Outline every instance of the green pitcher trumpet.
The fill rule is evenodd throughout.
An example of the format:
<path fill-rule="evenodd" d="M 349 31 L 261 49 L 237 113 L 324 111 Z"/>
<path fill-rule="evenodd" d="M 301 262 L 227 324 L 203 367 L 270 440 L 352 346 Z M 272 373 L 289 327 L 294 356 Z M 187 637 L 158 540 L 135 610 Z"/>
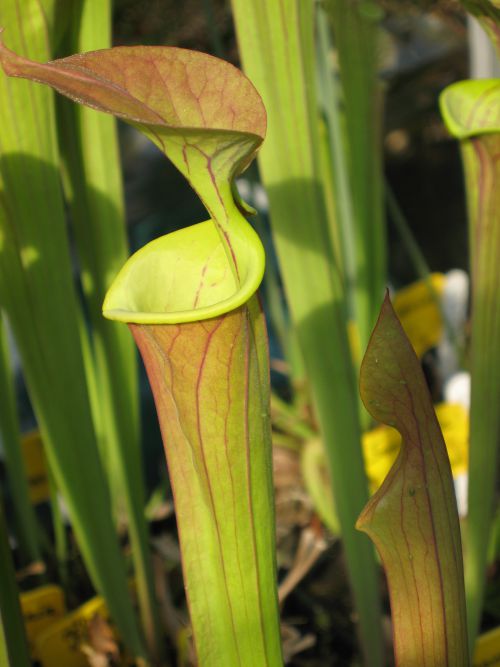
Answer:
<path fill-rule="evenodd" d="M 197 652 L 200 665 L 281 665 L 276 585 L 269 415 L 269 375 L 264 317 L 255 295 L 238 307 L 244 292 L 238 290 L 224 299 L 235 283 L 213 222 L 208 221 L 150 243 L 127 263 L 107 295 L 104 314 L 127 319 L 145 364 L 155 398 L 175 501 L 186 589 Z M 173 289 L 164 279 L 166 273 L 158 271 L 153 284 L 151 278 L 159 264 L 175 267 L 175 257 L 182 257 Z M 209 259 L 201 254 L 199 264 L 190 264 L 191 251 L 199 243 L 207 243 Z M 139 287 L 129 295 L 123 287 L 134 282 Z M 210 286 L 223 298 L 214 304 Z M 159 314 L 163 292 L 166 310 Z M 137 310 L 124 311 L 132 300 Z M 152 257 L 151 268 L 140 263 Z M 195 273 L 200 279 L 198 285 L 191 279 Z M 222 303 L 224 312 L 213 314 Z M 144 312 L 147 305 L 152 305 L 152 312 Z"/>
<path fill-rule="evenodd" d="M 448 87 L 441 96 L 441 112 L 451 134 L 460 141 L 464 169 L 469 221 L 469 246 L 470 250 L 472 319 L 470 352 L 471 396 L 468 513 L 467 528 L 465 536 L 465 578 L 469 623 L 469 642 L 472 650 L 480 624 L 489 539 L 492 525 L 497 474 L 498 448 L 500 441 L 500 416 L 498 409 L 500 398 L 500 351 L 498 343 L 500 336 L 500 284 L 498 266 L 500 251 L 500 119 L 500 80 L 461 81 Z"/>
<path fill-rule="evenodd" d="M 386 572 L 390 595 L 393 627 L 395 662 L 398 667 L 467 667 L 469 663 L 460 529 L 450 464 L 442 434 L 419 361 L 397 317 L 387 294 L 362 362 L 360 373 L 360 393 L 365 406 L 376 420 L 396 428 L 403 438 L 398 456 L 381 486 L 371 498 L 358 519 L 357 528 L 367 533 L 377 547 Z"/>
<path fill-rule="evenodd" d="M 282 665 L 277 601 L 269 407 L 269 368 L 265 322 L 256 293 L 264 272 L 264 254 L 259 239 L 241 212 L 250 210 L 236 196 L 233 180 L 252 160 L 265 135 L 266 113 L 257 91 L 240 71 L 223 61 L 204 54 L 168 47 L 124 47 L 77 55 L 44 65 L 23 59 L 2 46 L 1 56 L 5 72 L 48 84 L 74 100 L 120 117 L 142 130 L 179 168 L 203 201 L 212 219 L 153 241 L 128 260 L 108 292 L 103 307 L 105 317 L 128 323 L 143 357 L 156 403 L 175 500 L 186 589 L 199 664 L 205 667 L 225 665 Z"/>
<path fill-rule="evenodd" d="M 153 241 L 134 254 L 121 270 L 106 296 L 103 306 L 103 314 L 109 319 L 139 324 L 177 324 L 198 321 L 220 316 L 236 309 L 248 302 L 256 292 L 263 277 L 264 265 L 264 252 L 258 236 L 235 207 L 230 218 L 231 224 L 239 227 L 237 235 L 232 231 L 232 244 L 229 251 L 234 254 L 234 264 L 238 272 L 236 277 L 226 254 L 226 246 L 213 221 L 209 220 L 169 234 Z"/>

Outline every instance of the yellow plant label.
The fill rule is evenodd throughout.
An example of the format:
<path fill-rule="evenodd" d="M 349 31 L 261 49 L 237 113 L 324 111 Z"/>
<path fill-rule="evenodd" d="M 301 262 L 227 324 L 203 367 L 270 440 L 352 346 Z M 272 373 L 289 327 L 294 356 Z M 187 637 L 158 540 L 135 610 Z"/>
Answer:
<path fill-rule="evenodd" d="M 500 667 L 500 627 L 492 630 L 480 636 L 476 643 L 473 661 L 473 667 Z"/>
<path fill-rule="evenodd" d="M 435 406 L 436 414 L 443 433 L 449 457 L 453 475 L 455 477 L 467 471 L 468 463 L 469 416 L 466 408 L 459 404 L 446 403 L 442 403 Z"/>
<path fill-rule="evenodd" d="M 399 451 L 401 440 L 399 433 L 393 428 L 386 426 L 379 426 L 363 435 L 363 450 L 367 475 L 372 493 L 380 486 L 392 465 Z M 469 419 L 465 408 L 458 404 L 441 403 L 435 407 L 437 417 L 441 427 L 447 448 L 454 477 L 467 470 Z"/>
<path fill-rule="evenodd" d="M 22 452 L 28 481 L 31 504 L 37 504 L 45 501 L 49 499 L 49 489 L 48 476 L 46 464 L 41 437 L 37 430 L 23 436 L 22 443 Z"/>
<path fill-rule="evenodd" d="M 432 290 L 426 281 L 418 281 L 398 291 L 394 297 L 393 304 L 395 310 L 409 339 L 419 358 L 427 351 L 439 343 L 443 334 L 443 322 L 441 313 L 433 292 L 438 296 L 442 294 L 446 277 L 438 272 L 430 275 Z"/>
<path fill-rule="evenodd" d="M 365 466 L 370 488 L 370 493 L 373 494 L 379 487 L 384 479 L 397 456 L 401 442 L 401 438 L 398 432 L 394 429 L 384 425 L 375 428 L 363 434 L 362 438 L 362 442 Z"/>
<path fill-rule="evenodd" d="M 44 630 L 58 620 L 63 617 L 66 612 L 63 591 L 59 586 L 53 585 L 46 585 L 20 595 L 20 602 L 25 624 L 30 651 L 33 659 L 36 659 L 35 642 L 36 637 Z"/>
<path fill-rule="evenodd" d="M 84 652 L 84 648 L 89 645 L 89 624 L 98 616 L 108 621 L 109 615 L 104 599 L 96 596 L 80 607 L 52 625 L 36 637 L 35 644 L 35 650 L 42 667 L 88 667 L 89 663 Z"/>

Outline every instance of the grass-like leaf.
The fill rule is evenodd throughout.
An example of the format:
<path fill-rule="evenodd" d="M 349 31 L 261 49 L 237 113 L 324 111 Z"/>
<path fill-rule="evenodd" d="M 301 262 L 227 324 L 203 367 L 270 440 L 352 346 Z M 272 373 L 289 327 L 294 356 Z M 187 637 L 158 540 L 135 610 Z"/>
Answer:
<path fill-rule="evenodd" d="M 383 664 L 376 564 L 371 544 L 354 530 L 355 521 L 368 496 L 360 443 L 359 405 L 347 332 L 348 313 L 342 265 L 334 260 L 334 248 L 325 211 L 317 103 L 315 88 L 314 3 L 295 1 L 277 2 L 233 0 L 233 8 L 241 56 L 245 70 L 261 93 L 268 113 L 269 133 L 259 157 L 260 170 L 269 198 L 272 229 L 287 298 L 305 365 L 328 459 L 330 476 L 345 548 L 348 571 L 358 613 L 361 642 L 367 664 L 373 667 Z"/>
<path fill-rule="evenodd" d="M 81 281 L 91 325 L 91 351 L 97 376 L 95 402 L 99 411 L 95 417 L 113 493 L 113 500 L 123 509 L 125 486 L 119 475 L 115 482 L 116 469 L 120 467 L 120 461 L 139 452 L 138 397 L 136 353 L 133 341 L 124 328 L 102 319 L 102 301 L 112 279 L 129 254 L 124 215 L 123 194 L 115 119 L 67 102 L 59 97 L 57 101 L 59 142 L 66 170 L 65 184 L 81 269 Z M 111 9 L 109 0 L 77 2 L 71 4 L 72 15 L 63 45 L 66 52 L 109 46 L 111 29 Z M 131 468 L 141 471 L 135 460 Z"/>
<path fill-rule="evenodd" d="M 48 462 L 59 489 L 65 497 L 78 543 L 94 584 L 105 597 L 122 636 L 135 655 L 145 655 L 127 587 L 125 568 L 111 517 L 109 496 L 99 457 L 86 384 L 80 341 L 78 304 L 73 286 L 73 273 L 69 253 L 60 183 L 53 97 L 51 91 L 23 82 L 11 80 L 0 73 L 0 150 L 0 299 L 16 337 L 31 398 L 42 434 Z M 0 5 L 0 23 L 9 26 L 8 44 L 24 53 L 43 58 L 50 58 L 50 41 L 54 7 L 50 2 L 44 8 L 38 0 L 23 3 L 23 9 L 30 20 L 22 21 L 18 13 L 18 3 L 8 0 Z"/>
<path fill-rule="evenodd" d="M 378 69 L 378 40 L 380 33 L 379 23 L 384 13 L 375 2 L 358 3 L 341 0 L 328 0 L 325 4 L 333 33 L 335 50 L 338 61 L 339 71 L 334 73 L 340 80 L 338 85 L 342 92 L 342 101 L 324 110 L 331 125 L 331 115 L 336 113 L 341 116 L 340 125 L 345 128 L 345 136 L 336 138 L 336 143 L 332 147 L 332 154 L 343 149 L 347 169 L 351 210 L 339 207 L 339 223 L 345 231 L 344 236 L 350 233 L 345 229 L 350 226 L 355 239 L 355 271 L 353 276 L 356 298 L 356 323 L 359 332 L 362 350 L 366 346 L 378 309 L 386 281 L 386 260 L 385 217 L 383 193 L 382 138 L 382 89 Z M 340 174 L 338 168 L 333 175 L 336 193 L 341 194 L 339 184 Z"/>
<path fill-rule="evenodd" d="M 29 655 L 28 646 L 20 604 L 19 593 L 16 582 L 14 566 L 12 560 L 4 514 L 3 506 L 0 502 L 0 626 L 0 663 L 4 667 L 30 667 L 32 663 Z"/>
<path fill-rule="evenodd" d="M 450 465 L 442 435 L 419 362 L 392 307 L 387 295 L 361 366 L 360 389 L 363 402 L 374 418 L 397 429 L 402 434 L 402 445 L 399 455 L 382 485 L 370 500 L 358 519 L 357 528 L 367 533 L 375 543 L 385 567 L 390 593 L 396 662 L 399 667 L 464 667 L 469 664 L 460 529 Z"/>
<path fill-rule="evenodd" d="M 0 312 L 0 386 L 2 398 L 0 402 L 0 431 L 4 452 L 7 481 L 10 495 L 12 499 L 15 521 L 15 527 L 20 549 L 21 557 L 24 563 L 41 560 L 41 552 L 38 540 L 38 529 L 34 510 L 30 501 L 28 481 L 22 456 L 19 424 L 17 416 L 17 411 L 12 370 L 10 364 L 7 334 Z"/>
<path fill-rule="evenodd" d="M 129 255 L 125 219 L 116 123 L 116 119 L 58 97 L 58 127 L 61 148 L 67 171 L 69 201 L 81 267 L 82 285 L 91 324 L 91 353 L 86 357 L 95 375 L 93 402 L 94 416 L 101 452 L 110 486 L 116 521 L 125 512 L 131 544 L 140 610 L 146 639 L 151 655 L 160 655 L 161 642 L 148 543 L 148 534 L 144 511 L 143 467 L 139 439 L 139 398 L 137 354 L 133 339 L 125 328 L 102 317 L 102 302 L 114 276 Z M 65 53 L 111 46 L 111 0 L 89 0 L 71 3 L 72 16 L 64 43 Z"/>

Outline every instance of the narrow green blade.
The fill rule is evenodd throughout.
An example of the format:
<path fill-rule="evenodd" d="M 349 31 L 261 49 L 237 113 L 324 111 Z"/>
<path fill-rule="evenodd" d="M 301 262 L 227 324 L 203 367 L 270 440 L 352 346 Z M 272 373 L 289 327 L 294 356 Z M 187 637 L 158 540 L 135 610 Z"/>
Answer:
<path fill-rule="evenodd" d="M 287 297 L 303 356 L 328 455 L 332 485 L 346 552 L 349 575 L 359 618 L 359 627 L 366 659 L 372 667 L 383 664 L 376 565 L 371 545 L 353 530 L 355 521 L 368 496 L 361 452 L 357 393 L 347 334 L 347 311 L 340 267 L 333 263 L 321 183 L 317 109 L 313 82 L 315 77 L 313 35 L 314 19 L 314 3 L 289 1 L 282 3 L 234 0 L 233 9 L 242 59 L 246 71 L 262 95 L 268 112 L 268 137 L 260 155 L 261 174 L 270 200 L 271 223 Z"/>
<path fill-rule="evenodd" d="M 361 347 L 365 348 L 376 317 L 387 279 L 385 215 L 383 193 L 382 132 L 383 119 L 381 85 L 378 79 L 378 46 L 379 22 L 382 17 L 382 11 L 374 1 L 346 2 L 342 0 L 328 0 L 326 7 L 333 32 L 334 44 L 338 60 L 343 105 L 328 109 L 328 119 L 335 113 L 341 116 L 341 124 L 345 131 L 344 142 L 352 210 L 339 208 L 338 220 L 341 228 L 352 227 L 354 232 L 356 260 L 355 284 L 356 300 L 356 319 L 360 335 Z M 334 175 L 334 179 L 339 179 L 338 171 Z"/>
<path fill-rule="evenodd" d="M 0 628 L 0 644 L 4 644 L 0 651 L 0 664 L 4 667 L 2 651 L 7 658 L 6 667 L 31 667 L 32 663 L 29 656 L 28 647 L 15 576 L 8 540 L 7 528 L 2 504 L 0 504 Z"/>
<path fill-rule="evenodd" d="M 0 78 L 0 107 L 2 116 L 0 128 L 1 171 L 0 196 L 0 298 L 18 343 L 29 390 L 45 444 L 47 457 L 59 488 L 66 499 L 78 542 L 94 584 L 105 597 L 122 636 L 135 655 L 145 655 L 127 589 L 125 568 L 111 518 L 109 496 L 99 459 L 85 380 L 78 325 L 78 306 L 74 291 L 58 169 L 59 159 L 56 147 L 53 97 L 51 91 L 23 82 L 10 80 L 2 74 Z M 17 2 L 5 1 L 0 7 L 0 24 L 8 26 L 7 41 L 22 52 L 45 58 L 50 57 L 49 29 L 53 16 L 36 1 L 23 3 L 22 16 L 17 13 Z"/>
<path fill-rule="evenodd" d="M 91 324 L 91 342 L 90 359 L 95 377 L 95 392 L 93 403 L 98 412 L 96 419 L 100 449 L 111 489 L 115 520 L 125 513 L 130 537 L 142 620 L 148 647 L 152 655 L 160 655 L 161 641 L 148 543 L 148 530 L 144 514 L 143 468 L 139 443 L 139 399 L 137 355 L 133 339 L 126 328 L 102 317 L 102 302 L 112 279 L 128 256 L 128 252 L 116 124 L 115 118 L 58 98 L 60 144 L 67 171 L 71 212 L 82 272 L 82 285 Z M 109 0 L 89 0 L 73 4 L 73 16 L 64 46 L 68 53 L 109 47 L 111 39 L 111 4 Z"/>
<path fill-rule="evenodd" d="M 33 508 L 30 502 L 28 483 L 21 450 L 20 434 L 15 397 L 8 352 L 6 332 L 3 320 L 0 318 L 0 393 L 2 398 L 0 402 L 0 431 L 2 438 L 5 459 L 8 487 L 12 500 L 16 525 L 16 533 L 19 543 L 22 558 L 25 563 L 41 560 L 41 554 L 37 536 L 37 523 Z"/>

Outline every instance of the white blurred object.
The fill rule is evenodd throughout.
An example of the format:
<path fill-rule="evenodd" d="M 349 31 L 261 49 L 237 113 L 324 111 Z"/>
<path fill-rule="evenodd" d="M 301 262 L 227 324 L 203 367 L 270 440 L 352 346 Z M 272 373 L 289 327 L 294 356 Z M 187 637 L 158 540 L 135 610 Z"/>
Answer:
<path fill-rule="evenodd" d="M 458 513 L 460 518 L 464 518 L 467 516 L 468 508 L 467 498 L 468 494 L 468 473 L 464 472 L 454 478 L 454 485 L 457 504 Z"/>
<path fill-rule="evenodd" d="M 241 198 L 245 201 L 250 201 L 251 197 L 251 185 L 249 181 L 245 178 L 239 178 L 236 182 L 238 192 Z"/>
<path fill-rule="evenodd" d="M 445 403 L 461 404 L 468 411 L 470 407 L 470 396 L 471 378 L 468 372 L 459 370 L 460 359 L 457 354 L 457 349 L 462 349 L 464 344 L 469 294 L 469 278 L 466 272 L 458 269 L 447 272 L 441 300 L 442 310 L 448 326 L 438 347 L 439 367 L 444 382 L 443 391 Z M 468 473 L 464 472 L 453 478 L 459 516 L 463 518 L 467 516 L 468 506 L 467 502 L 468 488 Z"/>
<path fill-rule="evenodd" d="M 268 197 L 266 192 L 263 186 L 259 184 L 255 184 L 253 192 L 253 200 L 256 208 L 261 212 L 267 212 L 269 207 Z"/>
<path fill-rule="evenodd" d="M 452 269 L 445 276 L 445 282 L 442 297 L 442 304 L 444 313 L 449 323 L 457 334 L 462 334 L 467 315 L 467 307 L 469 291 L 469 278 L 466 272 L 460 269 Z"/>
<path fill-rule="evenodd" d="M 494 78 L 500 76 L 500 64 L 493 46 L 488 36 L 480 24 L 476 19 L 469 15 L 467 19 L 469 50 L 469 67 L 470 77 L 474 79 Z"/>
<path fill-rule="evenodd" d="M 252 184 L 252 182 L 245 178 L 239 178 L 236 182 L 240 197 L 254 207 L 261 213 L 267 213 L 269 207 L 268 196 L 263 186 L 258 183 Z"/>
<path fill-rule="evenodd" d="M 444 385 L 444 396 L 445 402 L 459 404 L 468 410 L 470 407 L 471 382 L 470 373 L 462 371 L 454 374 Z"/>
<path fill-rule="evenodd" d="M 453 269 L 446 274 L 443 292 L 441 296 L 441 305 L 447 324 L 442 340 L 438 347 L 439 368 L 442 380 L 445 382 L 458 371 L 460 359 L 457 354 L 457 348 L 462 349 L 464 342 L 464 331 L 467 318 L 467 313 L 469 293 L 469 277 L 465 271 L 458 269 Z"/>

